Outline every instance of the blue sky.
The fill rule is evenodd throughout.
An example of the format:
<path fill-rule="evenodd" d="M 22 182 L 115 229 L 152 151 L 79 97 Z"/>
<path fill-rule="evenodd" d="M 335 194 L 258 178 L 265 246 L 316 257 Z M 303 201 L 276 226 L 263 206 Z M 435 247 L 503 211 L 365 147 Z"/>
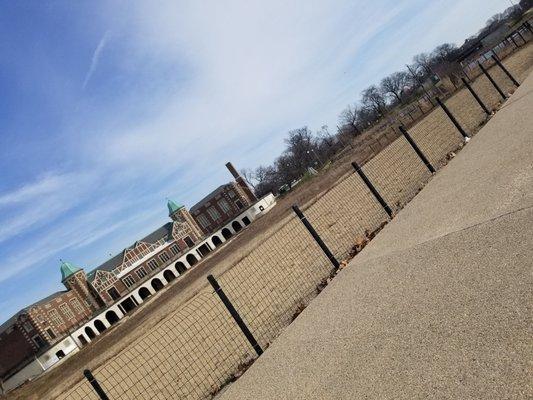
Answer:
<path fill-rule="evenodd" d="M 118 1 L 106 2 L 36 1 L 0 3 L 0 244 L 0 322 L 25 305 L 61 288 L 58 259 L 62 258 L 90 270 L 136 240 L 167 221 L 165 197 L 191 205 L 217 185 L 231 179 L 223 164 L 230 159 L 239 169 L 271 162 L 283 148 L 283 138 L 289 129 L 307 125 L 314 130 L 325 124 L 335 127 L 340 110 L 357 99 L 361 90 L 409 62 L 415 53 L 427 51 L 444 42 L 460 42 L 478 30 L 491 15 L 511 5 L 505 0 L 486 0 L 262 1 Z"/>

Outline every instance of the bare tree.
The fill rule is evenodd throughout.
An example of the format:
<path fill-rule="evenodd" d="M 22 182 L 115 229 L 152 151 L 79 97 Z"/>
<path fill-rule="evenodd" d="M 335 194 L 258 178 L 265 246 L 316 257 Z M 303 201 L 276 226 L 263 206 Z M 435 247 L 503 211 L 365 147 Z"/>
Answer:
<path fill-rule="evenodd" d="M 377 86 L 373 85 L 363 91 L 361 101 L 364 106 L 368 107 L 373 110 L 375 114 L 384 115 L 386 110 L 386 104 L 384 96 L 380 89 Z"/>
<path fill-rule="evenodd" d="M 386 94 L 392 94 L 400 104 L 402 101 L 402 97 L 404 90 L 409 84 L 410 78 L 408 73 L 403 71 L 399 71 L 401 72 L 396 72 L 384 78 L 381 82 L 381 91 Z"/>
<path fill-rule="evenodd" d="M 244 168 L 240 170 L 240 173 L 241 175 L 244 179 L 254 190 L 255 192 L 255 186 L 254 181 L 256 180 L 255 175 L 255 171 L 250 169 Z"/>
<path fill-rule="evenodd" d="M 433 73 L 432 69 L 433 59 L 431 55 L 427 53 L 421 53 L 419 54 L 414 56 L 413 59 L 413 64 L 416 68 L 416 72 L 422 72 L 419 70 L 421 70 L 425 71 L 423 73 L 424 77 L 429 76 L 427 75 L 432 75 Z"/>
<path fill-rule="evenodd" d="M 456 45 L 452 43 L 445 43 L 436 47 L 431 54 L 432 61 L 437 63 L 442 62 L 448 62 L 453 61 L 458 53 L 458 49 Z"/>
<path fill-rule="evenodd" d="M 361 131 L 359 127 L 361 114 L 361 109 L 355 105 L 351 106 L 349 105 L 342 111 L 339 117 L 340 122 L 342 127 L 348 127 L 354 136 L 361 134 Z"/>

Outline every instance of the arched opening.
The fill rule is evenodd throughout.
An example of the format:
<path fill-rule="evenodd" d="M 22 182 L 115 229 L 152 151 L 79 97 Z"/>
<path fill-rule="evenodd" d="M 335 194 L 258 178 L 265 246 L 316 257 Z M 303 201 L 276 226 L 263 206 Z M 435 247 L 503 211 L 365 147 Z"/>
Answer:
<path fill-rule="evenodd" d="M 176 262 L 175 266 L 177 273 L 181 275 L 187 271 L 187 269 L 184 263 L 179 261 L 177 262 Z"/>
<path fill-rule="evenodd" d="M 110 310 L 105 315 L 106 320 L 108 321 L 110 325 L 113 325 L 119 321 L 119 317 L 118 316 L 114 311 Z"/>
<path fill-rule="evenodd" d="M 132 297 L 128 297 L 121 303 L 120 304 L 125 312 L 126 313 L 128 313 L 133 310 L 136 306 L 136 305 Z"/>
<path fill-rule="evenodd" d="M 208 254 L 211 250 L 208 245 L 207 243 L 203 243 L 198 249 L 198 250 L 202 257 L 204 257 L 208 255 Z"/>
<path fill-rule="evenodd" d="M 156 292 L 162 289 L 164 286 L 160 279 L 156 278 L 155 278 L 151 281 L 151 285 Z"/>
<path fill-rule="evenodd" d="M 97 319 L 94 323 L 95 328 L 101 333 L 105 331 L 106 329 L 106 328 L 103 322 Z"/>
<path fill-rule="evenodd" d="M 85 333 L 89 339 L 93 339 L 97 336 L 96 335 L 92 328 L 88 326 L 84 328 Z"/>
<path fill-rule="evenodd" d="M 224 228 L 221 233 L 222 233 L 222 236 L 227 240 L 232 237 L 232 233 L 231 232 L 228 228 Z"/>
<path fill-rule="evenodd" d="M 141 287 L 138 292 L 139 295 L 142 300 L 144 300 L 150 296 L 151 296 L 151 293 L 148 288 L 144 287 Z"/>
<path fill-rule="evenodd" d="M 246 226 L 250 225 L 251 221 L 250 220 L 246 215 L 242 220 L 243 224 Z"/>
<path fill-rule="evenodd" d="M 192 266 L 196 264 L 198 260 L 197 259 L 193 254 L 188 254 L 186 257 L 186 259 L 190 266 Z"/>
<path fill-rule="evenodd" d="M 212 242 L 215 247 L 217 247 L 221 245 L 222 245 L 222 241 L 221 240 L 218 236 L 214 235 L 212 238 Z"/>
<path fill-rule="evenodd" d="M 241 224 L 237 221 L 233 221 L 232 226 L 235 231 L 235 232 L 239 232 L 242 228 Z"/>
<path fill-rule="evenodd" d="M 84 346 L 88 344 L 87 340 L 83 334 L 79 334 L 81 335 L 78 335 L 78 339 L 82 346 Z"/>
<path fill-rule="evenodd" d="M 175 274 L 170 270 L 168 269 L 164 271 L 163 276 L 167 281 L 168 282 L 170 282 L 176 278 Z"/>

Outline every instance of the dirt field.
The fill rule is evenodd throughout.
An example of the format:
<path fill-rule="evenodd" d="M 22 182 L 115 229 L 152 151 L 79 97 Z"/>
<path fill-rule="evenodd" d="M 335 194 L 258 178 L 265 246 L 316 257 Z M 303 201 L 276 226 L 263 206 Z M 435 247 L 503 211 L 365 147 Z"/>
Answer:
<path fill-rule="evenodd" d="M 39 379 L 11 393 L 9 399 L 97 399 L 87 382 L 81 379 L 83 368 L 90 368 L 112 399 L 131 399 L 206 398 L 254 357 L 253 350 L 238 330 L 219 300 L 206 285 L 205 275 L 213 272 L 262 346 L 266 347 L 293 318 L 303 305 L 316 294 L 316 287 L 331 273 L 331 266 L 300 223 L 290 214 L 289 205 L 300 203 L 308 218 L 338 258 L 345 258 L 357 235 L 376 228 L 388 217 L 359 178 L 351 170 L 349 161 L 356 159 L 361 163 L 368 160 L 363 169 L 391 207 L 397 211 L 422 188 L 431 175 L 403 137 L 398 138 L 373 158 L 366 144 L 391 142 L 396 136 L 391 133 L 370 131 L 358 138 L 354 150 L 346 150 L 329 170 L 279 201 L 278 205 L 267 215 L 254 223 L 226 245 L 166 288 L 131 316 L 124 319 L 107 334 Z M 463 138 L 440 109 L 436 108 L 408 131 L 434 166 L 443 166 L 449 153 L 461 147 Z M 445 102 L 469 134 L 474 134 L 485 121 L 485 115 L 466 89 L 461 89 Z M 533 64 L 533 48 L 530 44 L 505 59 L 504 63 L 520 82 L 528 74 Z M 500 97 L 484 76 L 479 76 L 472 85 L 488 107 L 498 108 Z M 489 71 L 506 92 L 513 90 L 511 82 L 495 67 Z"/>

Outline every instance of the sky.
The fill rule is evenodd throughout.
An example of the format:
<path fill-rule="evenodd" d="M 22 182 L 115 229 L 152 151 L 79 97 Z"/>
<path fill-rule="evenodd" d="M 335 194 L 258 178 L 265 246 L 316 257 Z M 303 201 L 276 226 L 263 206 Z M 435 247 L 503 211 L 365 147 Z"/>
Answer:
<path fill-rule="evenodd" d="M 404 66 L 414 55 L 446 42 L 460 44 L 484 25 L 487 18 L 511 5 L 507 0 L 361 0 L 177 1 L 37 1 L 15 2 L 0 0 L 0 323 L 21 308 L 53 292 L 64 289 L 60 281 L 59 259 L 68 260 L 88 271 L 168 221 L 166 199 L 171 198 L 190 207 L 211 190 L 232 178 L 223 165 L 230 160 L 240 169 L 271 163 L 283 149 L 283 139 L 289 130 L 305 126 L 317 131 L 324 123 L 334 130 L 343 107 L 356 102 L 362 89 Z"/>

